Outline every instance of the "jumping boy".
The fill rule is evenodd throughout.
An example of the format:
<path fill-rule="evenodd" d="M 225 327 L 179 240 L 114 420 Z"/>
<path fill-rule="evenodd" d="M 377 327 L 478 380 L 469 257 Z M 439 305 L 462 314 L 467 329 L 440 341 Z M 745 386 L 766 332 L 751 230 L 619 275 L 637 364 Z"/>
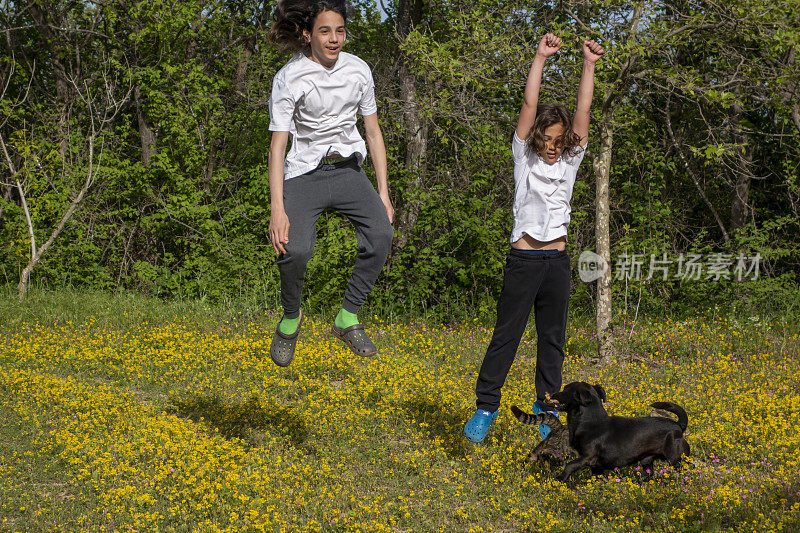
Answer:
<path fill-rule="evenodd" d="M 270 356 L 277 365 L 288 366 L 292 361 L 303 318 L 300 306 L 306 266 L 314 251 L 317 219 L 324 210 L 331 209 L 342 213 L 353 223 L 357 236 L 358 249 L 354 267 L 345 292 L 342 307 L 334 321 L 331 331 L 359 356 L 373 356 L 378 351 L 358 320 L 357 313 L 371 291 L 388 255 L 393 235 L 394 210 L 389 196 L 385 146 L 378 121 L 372 73 L 364 61 L 341 50 L 346 40 L 347 9 L 344 1 L 322 0 L 284 0 L 278 4 L 274 22 L 268 36 L 271 41 L 297 52 L 275 76 L 270 101 L 270 128 L 272 135 L 269 158 L 269 179 L 271 195 L 271 213 L 269 236 L 278 259 L 284 315 L 271 342 Z M 356 128 L 357 114 L 363 115 L 367 142 L 377 178 L 377 193 L 361 168 L 368 148 Z M 285 154 L 289 134 L 293 136 L 290 152 Z"/>
<path fill-rule="evenodd" d="M 570 201 L 578 169 L 586 150 L 594 85 L 595 64 L 605 52 L 599 44 L 590 40 L 583 42 L 583 69 L 578 89 L 577 106 L 574 117 L 570 117 L 564 106 L 538 103 L 542 74 L 546 59 L 561 48 L 561 39 L 550 33 L 541 39 L 527 80 L 523 102 L 512 144 L 514 164 L 515 194 L 513 206 L 514 223 L 510 239 L 511 245 L 504 271 L 503 287 L 497 306 L 497 321 L 476 384 L 476 411 L 464 428 L 465 436 L 475 444 L 483 440 L 497 416 L 503 387 L 533 307 L 538 340 L 535 385 L 537 400 L 533 406 L 533 413 L 554 409 L 544 402 L 547 394 L 559 392 L 562 382 L 562 371 L 570 282 L 570 260 L 565 250 L 567 230 L 570 219 Z M 549 434 L 549 427 L 542 425 L 539 430 L 543 439 Z"/>

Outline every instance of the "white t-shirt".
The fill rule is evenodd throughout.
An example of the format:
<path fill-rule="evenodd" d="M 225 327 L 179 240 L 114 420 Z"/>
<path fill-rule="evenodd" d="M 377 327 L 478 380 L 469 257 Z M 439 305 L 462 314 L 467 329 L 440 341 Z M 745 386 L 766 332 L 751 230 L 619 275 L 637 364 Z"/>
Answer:
<path fill-rule="evenodd" d="M 328 69 L 299 52 L 275 75 L 269 104 L 270 116 L 269 130 L 291 132 L 292 144 L 285 160 L 285 179 L 290 179 L 315 169 L 324 156 L 336 153 L 346 158 L 356 153 L 360 164 L 366 157 L 366 145 L 356 127 L 357 113 L 366 116 L 377 113 L 372 75 L 368 65 L 362 59 L 341 51 L 334 66 Z"/>
<path fill-rule="evenodd" d="M 578 169 L 587 147 L 579 147 L 579 152 L 570 158 L 563 155 L 551 166 L 545 162 L 519 138 L 515 131 L 512 143 L 512 150 L 514 161 L 515 195 L 513 207 L 514 223 L 510 239 L 512 243 L 517 241 L 525 234 L 539 241 L 550 241 L 566 235 L 571 213 L 570 201 Z"/>

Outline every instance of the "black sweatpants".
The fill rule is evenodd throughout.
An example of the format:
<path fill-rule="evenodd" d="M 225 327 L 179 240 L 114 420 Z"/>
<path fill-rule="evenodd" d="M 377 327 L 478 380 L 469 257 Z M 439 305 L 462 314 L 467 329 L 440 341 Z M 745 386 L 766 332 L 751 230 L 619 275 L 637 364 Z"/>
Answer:
<path fill-rule="evenodd" d="M 285 210 L 289 220 L 289 243 L 285 245 L 286 252 L 277 258 L 281 282 L 281 297 L 285 318 L 295 318 L 299 316 L 302 291 L 307 264 L 313 253 L 316 240 L 316 222 L 323 211 L 330 209 L 340 212 L 346 216 L 354 226 L 357 238 L 357 253 L 353 270 L 344 295 L 343 308 L 352 313 L 357 313 L 371 291 L 385 263 L 392 243 L 393 229 L 381 199 L 354 157 L 338 165 L 322 165 L 313 171 L 285 181 L 283 190 Z"/>
<path fill-rule="evenodd" d="M 497 320 L 492 337 L 481 367 L 476 386 L 477 408 L 493 412 L 500 406 L 501 391 L 512 364 L 533 306 L 538 340 L 535 382 L 537 400 L 545 401 L 545 394 L 559 392 L 562 384 L 562 371 L 570 282 L 570 262 L 566 251 L 529 254 L 510 248 L 504 272 L 503 288 L 497 305 Z"/>

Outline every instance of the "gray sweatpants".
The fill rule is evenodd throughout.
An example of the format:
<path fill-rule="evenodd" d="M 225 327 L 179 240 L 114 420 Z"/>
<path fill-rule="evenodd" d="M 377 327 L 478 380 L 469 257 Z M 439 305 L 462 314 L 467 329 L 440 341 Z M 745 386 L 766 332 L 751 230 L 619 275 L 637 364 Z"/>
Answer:
<path fill-rule="evenodd" d="M 323 165 L 312 172 L 284 181 L 284 207 L 289 220 L 289 243 L 285 246 L 286 252 L 277 258 L 281 281 L 281 297 L 285 318 L 295 318 L 299 316 L 301 297 L 307 263 L 312 256 L 316 239 L 316 223 L 323 210 L 332 209 L 342 213 L 353 223 L 357 236 L 357 253 L 354 267 L 345 292 L 343 308 L 356 314 L 372 290 L 389 253 L 393 236 L 393 230 L 384 206 L 376 191 L 356 160 L 352 159 L 339 166 Z"/>

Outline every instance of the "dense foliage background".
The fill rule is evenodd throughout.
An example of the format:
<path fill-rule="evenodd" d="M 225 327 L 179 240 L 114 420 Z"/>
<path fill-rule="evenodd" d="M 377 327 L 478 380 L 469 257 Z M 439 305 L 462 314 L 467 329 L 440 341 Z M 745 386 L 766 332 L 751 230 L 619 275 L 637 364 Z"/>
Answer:
<path fill-rule="evenodd" d="M 657 255 L 759 253 L 763 260 L 758 280 L 615 280 L 618 309 L 682 312 L 704 308 L 791 309 L 799 299 L 797 245 L 800 240 L 800 135 L 799 0 L 667 1 L 662 2 L 475 0 L 384 0 L 386 18 L 370 0 L 353 1 L 347 48 L 372 65 L 390 164 L 390 184 L 398 216 L 394 250 L 369 303 L 375 311 L 394 314 L 434 312 L 443 317 L 477 313 L 490 317 L 500 286 L 509 230 L 513 186 L 510 141 L 535 45 L 546 30 L 560 34 L 566 45 L 546 69 L 543 98 L 574 105 L 582 38 L 596 38 L 608 51 L 600 63 L 590 147 L 575 188 L 569 251 L 576 260 L 582 250 L 595 248 L 595 150 L 603 125 L 613 129 L 610 187 L 612 256 L 639 253 Z M 3 89 L 0 113 L 0 283 L 12 289 L 28 280 L 39 288 L 79 287 L 181 298 L 242 299 L 273 306 L 278 298 L 278 275 L 266 234 L 269 218 L 268 153 L 268 103 L 272 77 L 290 56 L 265 43 L 275 1 L 198 0 L 100 1 L 39 0 L 30 2 L 0 2 L 0 75 Z M 339 304 L 355 250 L 355 236 L 344 219 L 332 213 L 321 218 L 316 252 L 307 276 L 307 305 L 320 309 Z M 591 310 L 595 291 L 575 277 L 573 309 Z"/>

